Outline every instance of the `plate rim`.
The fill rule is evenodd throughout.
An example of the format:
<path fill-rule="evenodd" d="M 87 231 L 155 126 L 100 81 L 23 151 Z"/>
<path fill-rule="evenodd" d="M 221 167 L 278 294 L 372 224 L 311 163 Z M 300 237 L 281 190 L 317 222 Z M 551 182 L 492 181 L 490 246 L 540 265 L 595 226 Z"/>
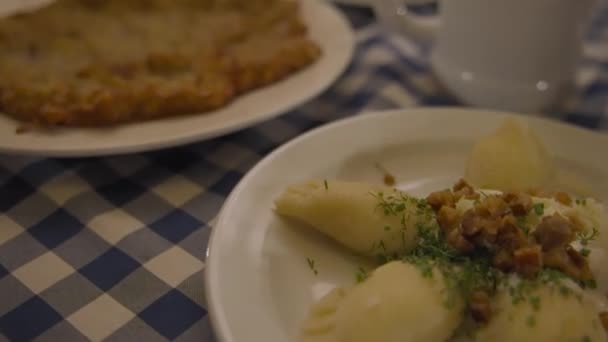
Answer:
<path fill-rule="evenodd" d="M 220 266 L 213 252 L 218 249 L 219 232 L 226 218 L 226 210 L 232 206 L 235 200 L 250 181 L 254 177 L 269 163 L 273 161 L 291 147 L 325 132 L 366 120 L 381 120 L 382 118 L 406 114 L 413 115 L 432 115 L 438 112 L 473 112 L 479 115 L 485 114 L 494 116 L 499 120 L 506 117 L 513 117 L 528 121 L 535 121 L 539 123 L 546 123 L 554 127 L 560 127 L 582 134 L 588 135 L 604 143 L 608 143 L 608 136 L 597 131 L 575 125 L 549 117 L 542 117 L 513 112 L 474 108 L 444 106 L 446 107 L 416 107 L 391 110 L 371 111 L 363 112 L 354 116 L 343 118 L 327 123 L 303 133 L 280 145 L 256 163 L 239 181 L 227 197 L 218 213 L 216 221 L 212 228 L 205 253 L 206 257 L 204 272 L 204 292 L 207 309 L 214 334 L 219 341 L 226 342 L 237 342 L 228 328 L 228 318 L 217 296 L 213 295 L 216 288 L 214 283 L 217 276 L 213 275 L 219 271 Z"/>
<path fill-rule="evenodd" d="M 340 60 L 334 66 L 329 76 L 321 82 L 317 88 L 303 93 L 298 99 L 287 104 L 268 110 L 261 111 L 261 115 L 256 115 L 245 119 L 231 121 L 218 128 L 210 130 L 200 129 L 194 132 L 188 131 L 173 135 L 167 138 L 162 136 L 157 139 L 151 140 L 128 142 L 118 145 L 111 145 L 98 147 L 92 146 L 78 148 L 77 143 L 80 138 L 76 138 L 72 144 L 64 143 L 59 146 L 38 146 L 34 147 L 5 144 L 0 143 L 0 154 L 45 157 L 75 158 L 109 156 L 119 155 L 165 149 L 203 141 L 227 135 L 286 114 L 290 111 L 316 98 L 334 84 L 344 73 L 353 60 L 356 43 L 355 31 L 345 15 L 332 3 L 322 0 L 299 0 L 311 9 L 314 13 L 326 11 L 334 20 L 332 24 L 338 25 L 347 34 L 342 38 L 348 47 L 342 50 Z M 175 120 L 188 120 L 188 117 L 197 117 L 201 115 L 214 114 L 215 110 L 207 113 L 197 113 L 136 123 L 131 123 L 117 126 L 117 129 L 128 129 L 128 125 L 134 125 L 152 123 L 160 123 Z M 76 127 L 66 129 L 77 133 L 94 134 L 107 132 L 108 127 L 94 128 L 82 128 Z M 290 77 L 288 77 L 274 84 L 256 89 L 241 96 L 257 96 L 256 92 L 274 87 L 280 87 L 285 86 L 279 82 L 288 82 Z M 13 123 L 17 126 L 20 122 L 1 113 L 3 119 Z M 228 106 L 217 109 L 222 110 L 239 101 L 241 97 L 237 97 Z M 107 137 L 90 137 L 84 139 L 112 139 L 111 135 Z M 305 73 L 309 70 L 305 68 L 290 76 L 294 76 L 300 73 Z"/>

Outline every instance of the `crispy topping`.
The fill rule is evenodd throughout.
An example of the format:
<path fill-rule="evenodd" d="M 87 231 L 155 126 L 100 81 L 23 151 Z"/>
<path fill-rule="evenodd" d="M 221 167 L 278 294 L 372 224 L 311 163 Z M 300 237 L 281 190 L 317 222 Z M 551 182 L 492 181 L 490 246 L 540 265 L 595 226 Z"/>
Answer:
<path fill-rule="evenodd" d="M 540 243 L 543 248 L 543 251 L 547 251 L 556 248 L 565 246 L 572 242 L 575 236 L 573 226 L 568 219 L 566 219 L 557 213 L 551 216 L 544 217 L 533 233 L 534 238 Z"/>
<path fill-rule="evenodd" d="M 482 224 L 481 222 L 482 218 L 476 215 L 474 210 L 471 209 L 465 212 L 462 219 L 461 224 L 463 231 L 466 236 L 473 236 L 477 234 L 482 228 Z"/>
<path fill-rule="evenodd" d="M 396 182 L 394 176 L 390 174 L 386 173 L 383 178 L 383 181 L 385 185 L 390 186 L 394 186 Z"/>
<path fill-rule="evenodd" d="M 480 195 L 476 193 L 473 187 L 467 183 L 464 179 L 460 179 L 453 187 L 453 192 L 455 197 L 457 201 L 463 197 L 463 196 L 467 199 L 479 199 Z"/>
<path fill-rule="evenodd" d="M 588 264 L 588 260 L 576 250 L 573 247 L 569 246 L 566 248 L 566 252 L 571 262 L 578 270 L 578 277 L 574 277 L 575 279 L 586 280 L 593 280 L 593 275 Z"/>
<path fill-rule="evenodd" d="M 455 199 L 453 193 L 449 190 L 444 190 L 442 191 L 434 192 L 429 195 L 426 199 L 427 203 L 435 210 L 439 210 L 442 206 L 454 207 L 455 203 Z"/>
<path fill-rule="evenodd" d="M 446 239 L 449 244 L 457 251 L 463 253 L 467 253 L 472 251 L 476 247 L 472 243 L 467 240 L 462 234 L 461 230 L 458 228 L 453 229 L 447 233 L 447 237 Z"/>
<path fill-rule="evenodd" d="M 388 186 L 393 186 L 396 184 L 396 180 L 394 176 L 382 165 L 379 163 L 375 163 L 375 167 L 380 171 L 383 173 L 383 183 Z"/>
<path fill-rule="evenodd" d="M 536 276 L 542 267 L 542 259 L 541 248 L 538 244 L 533 246 L 520 248 L 513 253 L 514 258 L 515 270 L 517 273 L 527 278 L 531 278 Z"/>
<path fill-rule="evenodd" d="M 588 265 L 587 259 L 571 247 L 569 246 L 565 248 L 555 248 L 549 251 L 543 253 L 543 261 L 546 266 L 555 268 L 560 270 L 572 278 L 579 280 L 589 280 L 593 279 L 593 276 Z"/>
<path fill-rule="evenodd" d="M 509 208 L 507 204 L 501 197 L 497 196 L 488 196 L 478 204 L 475 209 L 480 215 L 488 217 L 497 218 L 502 216 L 506 214 L 509 210 Z"/>
<path fill-rule="evenodd" d="M 555 200 L 558 202 L 567 206 L 571 206 L 573 201 L 572 202 L 572 198 L 566 193 L 562 192 L 557 192 L 554 196 Z"/>
<path fill-rule="evenodd" d="M 517 225 L 516 218 L 512 215 L 507 215 L 502 219 L 501 226 L 499 233 L 497 237 L 497 244 L 499 248 L 504 249 L 508 251 L 513 251 L 522 248 L 528 244 L 528 240 L 525 234 Z"/>
<path fill-rule="evenodd" d="M 504 249 L 500 249 L 494 256 L 492 261 L 494 266 L 504 272 L 510 272 L 514 270 L 515 266 L 515 262 L 511 252 Z"/>
<path fill-rule="evenodd" d="M 608 312 L 604 311 L 606 312 L 601 312 L 599 315 L 600 320 L 604 329 L 607 331 L 608 331 Z"/>
<path fill-rule="evenodd" d="M 505 193 L 502 197 L 503 199 L 508 205 L 515 216 L 521 216 L 525 215 L 529 212 L 532 207 L 532 201 L 530 196 L 524 193 Z"/>
<path fill-rule="evenodd" d="M 461 178 L 453 187 L 452 190 L 455 192 L 463 190 L 467 189 L 465 190 L 468 192 L 474 192 L 474 191 L 473 187 L 468 184 L 465 180 Z"/>
<path fill-rule="evenodd" d="M 492 313 L 492 309 L 491 305 L 490 298 L 487 292 L 482 290 L 477 290 L 472 293 L 469 302 L 469 307 L 473 318 L 476 322 L 481 323 L 487 323 L 491 319 Z"/>
<path fill-rule="evenodd" d="M 448 232 L 459 225 L 461 219 L 460 214 L 455 208 L 447 206 L 442 206 L 437 215 L 437 219 L 440 226 L 444 232 Z"/>
<path fill-rule="evenodd" d="M 580 222 L 564 217 L 557 213 L 544 217 L 534 230 L 525 226 L 526 215 L 534 214 L 538 217 L 544 214 L 544 203 L 533 204 L 531 197 L 523 193 L 506 193 L 502 195 L 487 195 L 476 203 L 473 208 L 460 215 L 455 206 L 457 199 L 475 191 L 462 179 L 452 189 L 459 194 L 446 190 L 430 194 L 426 201 L 437 211 L 438 222 L 447 242 L 459 254 L 468 254 L 478 250 L 490 251 L 493 265 L 504 272 L 515 272 L 526 278 L 534 278 L 544 265 L 561 271 L 578 281 L 593 280 L 586 257 L 569 246 L 576 236 Z M 558 192 L 555 196 L 563 202 L 568 202 L 569 196 Z"/>

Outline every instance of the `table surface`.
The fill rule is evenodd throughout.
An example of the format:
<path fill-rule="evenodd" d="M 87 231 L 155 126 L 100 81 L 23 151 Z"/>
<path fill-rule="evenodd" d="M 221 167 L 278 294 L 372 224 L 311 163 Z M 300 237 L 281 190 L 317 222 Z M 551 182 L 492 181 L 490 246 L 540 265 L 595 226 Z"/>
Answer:
<path fill-rule="evenodd" d="M 267 153 L 301 133 L 327 122 L 357 114 L 365 110 L 390 109 L 420 105 L 458 105 L 455 101 L 443 94 L 431 75 L 427 61 L 428 49 L 410 40 L 387 33 L 375 24 L 371 13 L 368 9 L 340 6 L 357 28 L 358 44 L 352 64 L 341 78 L 321 96 L 281 117 L 223 137 L 172 149 L 132 155 L 84 159 L 46 159 L 0 155 L 0 340 L 77 341 L 81 340 L 214 341 L 203 299 L 203 271 L 211 223 L 228 194 L 243 175 Z M 569 111 L 547 114 L 556 119 L 598 130 L 608 128 L 608 7 L 602 6 L 596 13 L 587 40 L 577 80 L 577 97 Z"/>

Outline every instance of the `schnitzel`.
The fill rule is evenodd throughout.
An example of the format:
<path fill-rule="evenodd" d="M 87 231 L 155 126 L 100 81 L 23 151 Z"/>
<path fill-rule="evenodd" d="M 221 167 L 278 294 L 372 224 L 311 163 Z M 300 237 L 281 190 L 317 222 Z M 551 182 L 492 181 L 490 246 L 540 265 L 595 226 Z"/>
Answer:
<path fill-rule="evenodd" d="M 21 121 L 47 126 L 101 126 L 210 111 L 225 106 L 241 94 L 276 82 L 313 63 L 321 54 L 319 46 L 307 37 L 307 29 L 301 18 L 297 2 L 293 0 L 59 0 L 40 10 L 0 19 L 0 111 Z"/>

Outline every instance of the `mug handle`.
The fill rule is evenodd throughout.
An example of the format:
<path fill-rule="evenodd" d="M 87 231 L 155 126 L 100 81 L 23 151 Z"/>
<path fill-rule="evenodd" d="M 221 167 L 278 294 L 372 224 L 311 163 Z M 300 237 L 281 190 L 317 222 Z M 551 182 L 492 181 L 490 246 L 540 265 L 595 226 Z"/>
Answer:
<path fill-rule="evenodd" d="M 374 11 L 379 20 L 384 26 L 393 31 L 400 32 L 417 40 L 424 41 L 431 41 L 435 37 L 440 25 L 439 15 L 427 16 L 418 16 L 409 12 L 406 5 L 419 5 L 433 3 L 437 0 L 374 0 Z"/>

